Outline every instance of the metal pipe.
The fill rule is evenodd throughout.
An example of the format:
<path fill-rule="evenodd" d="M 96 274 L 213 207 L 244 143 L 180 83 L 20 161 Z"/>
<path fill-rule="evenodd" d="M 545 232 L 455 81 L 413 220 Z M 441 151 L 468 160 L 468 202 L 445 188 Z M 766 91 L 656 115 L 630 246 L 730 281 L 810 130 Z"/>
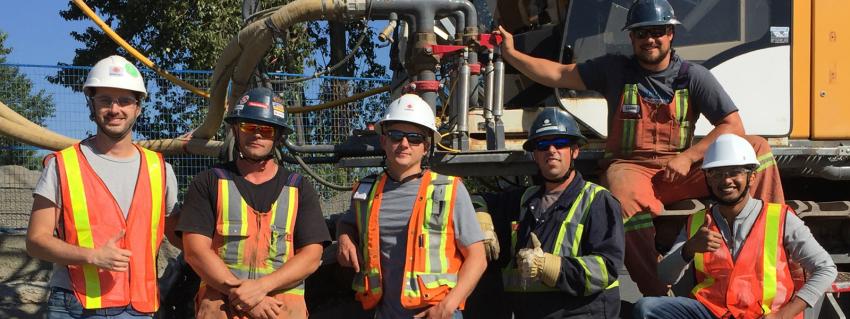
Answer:
<path fill-rule="evenodd" d="M 494 94 L 494 72 L 493 55 L 491 51 L 489 54 L 489 60 L 486 66 L 484 71 L 485 77 L 485 99 L 484 112 L 485 124 L 489 123 L 493 120 Z"/>
<path fill-rule="evenodd" d="M 438 93 L 430 91 L 424 91 L 420 93 L 420 97 L 430 105 L 432 109 L 436 115 L 436 104 L 438 97 Z M 419 70 L 417 78 L 418 81 L 436 81 L 436 75 L 433 69 L 422 69 L 424 70 Z"/>
<path fill-rule="evenodd" d="M 456 116 L 458 119 L 457 123 L 458 125 L 458 130 L 461 134 L 460 138 L 463 139 L 468 135 L 468 116 L 469 104 L 470 68 L 466 59 L 463 58 L 459 73 L 457 92 L 458 92 L 456 100 L 457 106 L 457 112 Z M 468 52 L 464 52 L 464 56 L 465 58 Z M 462 146 L 460 150 L 465 150 Z"/>
<path fill-rule="evenodd" d="M 841 181 L 846 180 L 850 180 L 850 166 L 839 166 L 829 165 L 822 168 L 819 174 L 819 176 L 829 180 Z"/>
<path fill-rule="evenodd" d="M 400 15 L 409 14 L 419 18 L 411 24 L 416 26 L 417 31 L 427 30 L 432 32 L 434 18 L 438 16 L 445 16 L 452 15 L 457 11 L 461 12 L 465 15 L 464 27 L 469 28 L 475 28 L 477 34 L 477 14 L 474 6 L 471 2 L 464 0 L 432 0 L 428 1 L 412 0 L 394 0 L 392 1 L 370 1 L 370 17 L 373 19 L 388 19 L 390 14 L 394 12 Z"/>
<path fill-rule="evenodd" d="M 370 156 L 383 155 L 383 151 L 375 146 L 366 144 L 360 145 L 336 145 L 330 144 L 308 145 L 296 145 L 288 140 L 284 140 L 284 146 L 292 152 L 309 154 L 314 153 L 321 153 L 334 154 L 338 156 Z"/>
<path fill-rule="evenodd" d="M 503 111 L 504 83 L 504 73 L 505 69 L 504 64 L 500 56 L 497 56 L 494 65 L 494 78 L 493 115 L 498 122 L 501 118 Z"/>

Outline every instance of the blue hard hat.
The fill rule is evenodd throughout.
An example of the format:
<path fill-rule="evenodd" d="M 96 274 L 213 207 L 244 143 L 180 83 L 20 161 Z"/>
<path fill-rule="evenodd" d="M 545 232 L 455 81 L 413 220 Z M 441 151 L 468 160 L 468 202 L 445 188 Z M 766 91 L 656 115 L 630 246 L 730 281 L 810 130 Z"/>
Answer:
<path fill-rule="evenodd" d="M 236 122 L 244 121 L 272 125 L 282 130 L 283 134 L 291 134 L 294 130 L 286 121 L 286 114 L 285 109 L 282 104 L 282 100 L 268 88 L 261 87 L 252 89 L 247 92 L 238 100 L 225 119 L 226 122 L 232 125 Z"/>
<path fill-rule="evenodd" d="M 556 107 L 547 107 L 537 115 L 529 131 L 529 137 L 523 145 L 523 149 L 530 152 L 533 151 L 535 141 L 539 138 L 547 136 L 563 136 L 572 139 L 576 145 L 581 146 L 587 144 L 587 138 L 583 136 L 575 119 L 568 113 Z"/>
<path fill-rule="evenodd" d="M 682 24 L 676 18 L 673 8 L 667 0 L 635 0 L 629 9 L 625 25 L 622 30 L 629 30 L 640 27 L 649 26 L 674 25 Z"/>

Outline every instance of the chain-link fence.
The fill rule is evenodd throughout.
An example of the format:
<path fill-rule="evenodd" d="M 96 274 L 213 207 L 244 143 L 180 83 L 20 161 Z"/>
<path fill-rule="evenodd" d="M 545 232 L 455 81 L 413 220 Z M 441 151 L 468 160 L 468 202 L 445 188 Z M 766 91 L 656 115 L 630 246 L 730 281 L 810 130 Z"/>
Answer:
<path fill-rule="evenodd" d="M 96 127 L 90 119 L 86 101 L 81 89 L 88 72 L 89 67 L 0 64 L 0 77 L 9 73 L 25 75 L 29 82 L 15 84 L 0 78 L 0 101 L 23 115 L 34 114 L 29 118 L 49 129 L 72 138 L 82 139 L 95 133 Z M 135 139 L 155 139 L 178 136 L 189 132 L 203 121 L 207 107 L 207 101 L 177 86 L 147 69 L 141 69 L 147 84 L 149 96 L 143 103 L 143 112 L 135 127 Z M 0 137 L 0 204 L 0 230 L 19 230 L 26 227 L 32 203 L 31 194 L 40 174 L 42 157 L 50 152 Z M 335 144 L 344 141 L 352 131 L 378 119 L 389 97 L 385 93 L 330 109 L 289 117 L 291 124 L 297 128 L 303 138 L 289 137 L 294 143 L 317 144 Z M 313 105 L 335 100 L 389 84 L 389 80 L 381 79 L 334 77 L 323 77 L 295 83 L 286 81 L 301 75 L 270 73 L 268 78 L 275 91 L 283 97 L 288 107 Z M 194 175 L 216 163 L 217 159 L 199 156 L 181 155 L 165 158 L 174 168 L 182 194 Z M 326 215 L 341 212 L 347 208 L 348 193 L 335 191 L 308 177 L 322 197 L 322 206 Z M 323 178 L 335 184 L 348 185 L 366 173 L 364 170 L 335 168 L 331 163 L 312 166 Z M 171 71 L 178 77 L 204 90 L 209 87 L 210 71 Z M 291 170 L 307 175 L 296 165 L 285 165 Z"/>

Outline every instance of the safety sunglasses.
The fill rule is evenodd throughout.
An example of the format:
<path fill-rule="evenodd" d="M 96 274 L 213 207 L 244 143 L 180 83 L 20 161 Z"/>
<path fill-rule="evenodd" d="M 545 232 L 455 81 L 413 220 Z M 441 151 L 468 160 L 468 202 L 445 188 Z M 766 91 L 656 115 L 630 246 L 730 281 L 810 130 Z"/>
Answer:
<path fill-rule="evenodd" d="M 120 106 L 124 107 L 136 104 L 139 101 L 133 97 L 121 96 L 123 97 L 114 98 L 110 96 L 95 96 L 93 99 L 94 105 L 97 107 L 109 107 L 116 103 Z"/>
<path fill-rule="evenodd" d="M 641 39 L 645 39 L 649 37 L 658 38 L 667 35 L 671 32 L 671 28 L 664 26 L 666 27 L 655 27 L 641 28 L 633 29 L 632 32 L 636 38 Z"/>
<path fill-rule="evenodd" d="M 259 124 L 242 122 L 243 123 L 239 123 L 239 128 L 241 132 L 249 134 L 258 134 L 264 139 L 270 139 L 274 138 L 275 132 L 275 128 L 271 126 Z"/>
<path fill-rule="evenodd" d="M 705 170 L 705 174 L 708 178 L 715 179 L 736 178 L 748 174 L 753 170 L 742 167 L 724 167 L 720 168 L 709 169 Z"/>
<path fill-rule="evenodd" d="M 412 132 L 405 132 L 397 130 L 390 130 L 383 134 L 387 136 L 394 142 L 400 142 L 403 138 L 407 138 L 408 143 L 412 145 L 418 145 L 423 143 L 427 139 L 423 134 Z"/>
<path fill-rule="evenodd" d="M 568 147 L 572 145 L 572 141 L 567 138 L 556 138 L 554 139 L 544 140 L 540 140 L 535 143 L 535 149 L 539 151 L 547 151 L 550 146 L 554 146 L 558 150 Z"/>

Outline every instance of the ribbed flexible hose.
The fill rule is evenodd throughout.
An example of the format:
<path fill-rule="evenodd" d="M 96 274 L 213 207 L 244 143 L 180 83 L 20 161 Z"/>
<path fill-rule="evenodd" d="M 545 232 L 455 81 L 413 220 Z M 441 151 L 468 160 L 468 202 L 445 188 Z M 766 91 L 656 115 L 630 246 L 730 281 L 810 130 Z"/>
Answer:
<path fill-rule="evenodd" d="M 332 0 L 296 0 L 280 8 L 267 19 L 255 21 L 244 28 L 228 43 L 216 64 L 213 75 L 209 110 L 201 126 L 194 132 L 194 136 L 201 138 L 209 138 L 213 136 L 220 126 L 225 113 L 229 86 L 231 92 L 237 95 L 245 92 L 248 88 L 250 78 L 260 60 L 272 45 L 274 35 L 270 25 L 277 30 L 285 30 L 295 23 L 320 19 L 333 20 L 343 12 L 344 8 L 341 4 Z"/>
<path fill-rule="evenodd" d="M 54 132 L 31 122 L 9 108 L 2 102 L 0 102 L 0 133 L 22 143 L 50 150 L 60 150 L 80 141 Z M 217 141 L 195 138 L 177 138 L 171 139 L 136 141 L 135 144 L 169 155 L 189 153 L 213 157 L 217 156 L 222 143 Z"/>

